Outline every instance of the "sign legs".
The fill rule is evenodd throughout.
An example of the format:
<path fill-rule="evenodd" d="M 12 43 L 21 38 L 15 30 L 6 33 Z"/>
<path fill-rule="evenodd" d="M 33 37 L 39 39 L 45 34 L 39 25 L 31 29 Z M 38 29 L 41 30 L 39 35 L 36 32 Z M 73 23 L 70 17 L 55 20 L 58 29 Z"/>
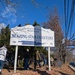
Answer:
<path fill-rule="evenodd" d="M 16 46 L 15 57 L 14 68 L 14 73 L 16 73 L 17 59 L 18 51 L 18 46 Z M 49 71 L 51 71 L 51 67 L 50 60 L 50 47 L 48 47 L 48 63 Z"/>
<path fill-rule="evenodd" d="M 50 47 L 48 47 L 48 63 L 49 71 L 51 71 L 51 67 L 50 60 Z"/>
<path fill-rule="evenodd" d="M 14 68 L 14 73 L 16 73 L 16 72 L 17 60 L 18 50 L 18 46 L 16 46 L 15 57 Z"/>

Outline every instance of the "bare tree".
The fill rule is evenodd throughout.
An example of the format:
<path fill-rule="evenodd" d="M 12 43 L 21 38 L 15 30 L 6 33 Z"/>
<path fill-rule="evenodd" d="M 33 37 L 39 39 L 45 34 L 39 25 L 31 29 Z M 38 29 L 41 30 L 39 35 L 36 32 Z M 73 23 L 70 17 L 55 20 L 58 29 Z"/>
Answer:
<path fill-rule="evenodd" d="M 60 22 L 59 18 L 56 7 L 53 12 L 51 12 L 53 13 L 49 15 L 49 19 L 45 24 L 44 22 L 44 27 L 49 28 L 55 32 L 55 46 L 58 50 L 58 57 L 60 57 L 60 60 L 63 56 L 62 52 L 63 54 L 64 52 L 62 45 L 62 40 L 64 36 L 63 37 L 63 32 L 62 31 Z"/>

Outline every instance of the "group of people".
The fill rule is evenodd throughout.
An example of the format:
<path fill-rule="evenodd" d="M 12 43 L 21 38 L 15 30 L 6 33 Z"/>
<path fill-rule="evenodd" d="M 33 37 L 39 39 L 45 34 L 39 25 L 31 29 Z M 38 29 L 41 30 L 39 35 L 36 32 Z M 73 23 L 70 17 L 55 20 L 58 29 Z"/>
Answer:
<path fill-rule="evenodd" d="M 40 67 L 44 65 L 47 65 L 47 60 L 46 56 L 42 53 L 40 54 L 38 50 L 34 52 L 34 54 L 32 59 L 31 61 L 30 52 L 28 48 L 27 50 L 25 50 L 23 54 L 25 54 L 23 56 L 24 60 L 23 61 L 24 65 L 22 66 L 24 66 L 24 70 L 30 69 L 29 68 L 29 66 L 33 60 L 34 65 L 34 69 L 36 69 L 36 66 L 39 66 Z M 18 58 L 18 66 L 20 66 L 20 60 L 21 62 L 20 58 Z M 21 56 L 17 56 L 19 57 Z"/>
<path fill-rule="evenodd" d="M 34 68 L 35 70 L 37 65 L 38 66 L 40 67 L 44 65 L 47 65 L 47 60 L 46 56 L 42 53 L 40 54 L 38 50 L 34 53 L 34 60 L 33 58 L 34 62 Z M 24 67 L 25 71 L 27 69 L 29 69 L 29 62 L 28 64 L 30 56 L 29 51 L 29 49 L 27 49 L 27 50 L 24 54 Z"/>
<path fill-rule="evenodd" d="M 42 65 L 46 65 L 47 64 L 47 60 L 44 54 L 42 53 L 40 54 L 38 50 L 34 53 L 34 69 L 36 69 L 37 64 L 40 68 L 41 66 Z M 7 51 L 6 45 L 4 45 L 0 47 L 0 75 L 2 75 L 2 69 L 3 69 L 6 58 L 6 56 L 7 54 L 8 56 Z M 29 49 L 28 49 L 24 51 L 24 70 L 25 70 L 29 69 L 29 65 L 30 55 Z M 18 56 L 18 59 L 20 59 L 20 56 Z M 20 62 L 22 60 L 17 61 Z M 19 62 L 19 64 L 20 64 L 20 63 Z"/>

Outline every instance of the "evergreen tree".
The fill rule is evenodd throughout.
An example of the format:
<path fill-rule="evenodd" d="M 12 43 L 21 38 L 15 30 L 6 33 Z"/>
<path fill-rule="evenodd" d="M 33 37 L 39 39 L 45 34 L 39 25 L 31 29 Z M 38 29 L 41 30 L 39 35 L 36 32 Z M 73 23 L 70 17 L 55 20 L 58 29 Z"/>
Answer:
<path fill-rule="evenodd" d="M 35 21 L 33 25 L 34 26 L 40 26 L 40 24 L 39 24 Z"/>
<path fill-rule="evenodd" d="M 1 35 L 0 40 L 1 40 L 0 44 L 4 44 L 9 45 L 10 39 L 10 30 L 9 26 L 9 25 L 5 27 L 7 28 L 2 28 L 1 31 Z"/>

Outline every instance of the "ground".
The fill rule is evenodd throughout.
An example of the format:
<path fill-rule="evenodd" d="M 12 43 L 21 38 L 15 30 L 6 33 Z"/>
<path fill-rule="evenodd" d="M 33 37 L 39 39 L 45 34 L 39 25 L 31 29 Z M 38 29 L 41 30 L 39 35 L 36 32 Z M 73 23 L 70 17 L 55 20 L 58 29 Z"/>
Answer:
<path fill-rule="evenodd" d="M 51 71 L 48 71 L 47 67 L 48 66 L 44 67 L 39 68 L 38 66 L 36 70 L 35 70 L 31 68 L 30 70 L 17 69 L 16 73 L 14 73 L 13 68 L 10 68 L 10 72 L 9 73 L 7 69 L 3 69 L 2 71 L 2 75 L 75 75 L 75 72 L 67 65 L 69 64 L 63 64 L 60 69 L 60 67 L 51 67 Z"/>

